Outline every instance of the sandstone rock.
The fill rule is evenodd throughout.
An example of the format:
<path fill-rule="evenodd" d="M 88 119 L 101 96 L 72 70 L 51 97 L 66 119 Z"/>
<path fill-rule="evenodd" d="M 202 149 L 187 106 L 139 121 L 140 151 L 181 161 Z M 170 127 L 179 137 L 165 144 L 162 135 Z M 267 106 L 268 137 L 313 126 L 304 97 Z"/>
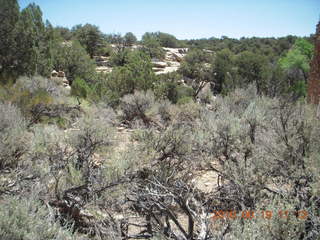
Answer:
<path fill-rule="evenodd" d="M 108 57 L 102 56 L 94 56 L 94 58 L 96 62 L 101 62 L 109 60 L 108 59 Z"/>
<path fill-rule="evenodd" d="M 206 49 L 203 49 L 204 52 L 209 53 L 213 53 L 214 51 Z"/>
<path fill-rule="evenodd" d="M 188 50 L 187 48 L 163 48 L 166 52 L 166 59 L 170 61 L 176 61 L 181 62 Z"/>
<path fill-rule="evenodd" d="M 180 48 L 182 49 L 178 49 L 178 52 L 181 54 L 186 54 L 188 50 L 188 48 Z"/>
<path fill-rule="evenodd" d="M 153 69 L 156 75 L 169 73 L 177 71 L 181 64 L 180 63 L 188 52 L 188 48 L 166 48 L 164 47 L 165 52 L 166 52 L 164 60 L 154 59 L 152 59 Z"/>
<path fill-rule="evenodd" d="M 109 64 L 109 62 L 107 61 L 99 61 L 95 63 L 97 64 L 95 65 L 100 66 L 106 66 L 106 68 Z"/>
<path fill-rule="evenodd" d="M 69 84 L 69 82 L 67 78 L 65 77 L 65 73 L 62 71 L 56 72 L 58 71 L 53 70 L 51 73 L 51 77 L 50 79 L 55 82 L 58 86 L 61 86 L 65 88 L 68 94 L 70 92 L 71 88 Z"/>
<path fill-rule="evenodd" d="M 181 85 L 186 85 L 185 80 L 183 79 L 179 80 L 176 82 Z"/>
<path fill-rule="evenodd" d="M 71 92 L 71 86 L 69 85 L 65 85 L 64 88 L 66 94 L 70 94 Z"/>
<path fill-rule="evenodd" d="M 62 82 L 61 78 L 57 77 L 51 77 L 51 80 L 55 82 L 56 84 L 60 86 L 63 85 L 63 80 Z"/>
<path fill-rule="evenodd" d="M 58 71 L 57 73 L 54 69 L 51 73 L 51 77 L 58 77 Z"/>
<path fill-rule="evenodd" d="M 65 73 L 63 71 L 59 71 L 58 73 L 58 77 L 64 78 L 65 77 Z"/>
<path fill-rule="evenodd" d="M 67 78 L 65 77 L 63 77 L 62 80 L 63 83 L 69 85 L 69 82 Z"/>
<path fill-rule="evenodd" d="M 154 72 L 158 72 L 163 71 L 163 68 L 154 68 L 156 67 L 152 68 L 152 69 Z"/>
<path fill-rule="evenodd" d="M 184 56 L 183 54 L 177 53 L 172 53 L 176 60 L 176 61 L 181 62 L 183 60 Z"/>
<path fill-rule="evenodd" d="M 108 73 L 112 72 L 112 68 L 110 67 L 104 66 L 100 66 L 102 67 L 97 67 L 96 70 L 97 72 Z"/>
<path fill-rule="evenodd" d="M 162 68 L 161 71 L 155 72 L 156 75 L 170 73 L 170 72 L 174 72 L 178 70 L 178 67 L 165 67 L 167 68 Z"/>
<path fill-rule="evenodd" d="M 163 68 L 167 67 L 167 63 L 165 62 L 152 62 L 153 66 L 156 68 Z"/>

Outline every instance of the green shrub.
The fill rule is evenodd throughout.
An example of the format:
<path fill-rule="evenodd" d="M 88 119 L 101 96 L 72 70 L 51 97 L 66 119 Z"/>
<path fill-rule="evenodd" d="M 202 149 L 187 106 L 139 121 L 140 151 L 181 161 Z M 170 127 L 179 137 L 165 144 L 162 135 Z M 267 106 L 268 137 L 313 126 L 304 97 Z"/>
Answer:
<path fill-rule="evenodd" d="M 137 41 L 137 39 L 135 35 L 131 32 L 127 32 L 124 36 L 123 39 L 124 37 L 124 43 L 126 46 L 130 46 L 134 45 Z"/>
<path fill-rule="evenodd" d="M 164 47 L 172 48 L 176 48 L 179 47 L 180 44 L 176 37 L 170 34 L 161 32 L 147 32 L 142 36 L 142 40 L 144 43 L 148 43 L 150 40 L 158 42 L 159 46 Z"/>
<path fill-rule="evenodd" d="M 143 44 L 142 51 L 144 51 L 150 58 L 163 59 L 165 56 L 165 52 L 161 47 L 159 39 L 151 33 L 145 33 L 142 37 L 142 46 Z"/>
<path fill-rule="evenodd" d="M 91 91 L 91 89 L 89 85 L 82 79 L 78 77 L 73 81 L 71 91 L 71 95 L 80 97 L 85 99 L 86 98 L 90 95 Z"/>
<path fill-rule="evenodd" d="M 176 103 L 177 101 L 178 96 L 177 89 L 177 84 L 173 82 L 161 82 L 159 81 L 155 86 L 154 91 L 157 98 L 158 99 L 169 99 L 172 103 Z"/>
<path fill-rule="evenodd" d="M 184 96 L 180 98 L 179 98 L 177 102 L 178 105 L 182 105 L 193 102 L 193 98 L 188 96 Z"/>
<path fill-rule="evenodd" d="M 110 46 L 106 46 L 108 47 L 104 47 L 102 50 L 101 54 L 104 56 L 111 56 L 113 52 L 113 48 Z"/>
<path fill-rule="evenodd" d="M 92 82 L 94 75 L 96 74 L 95 69 L 96 66 L 94 62 L 87 53 L 85 49 L 81 45 L 79 42 L 75 41 L 67 44 L 60 44 L 54 52 L 54 59 L 53 63 L 54 69 L 64 71 L 68 80 L 72 83 L 73 80 L 77 77 L 84 79 L 87 83 Z"/>
<path fill-rule="evenodd" d="M 289 89 L 290 92 L 293 92 L 294 96 L 296 96 L 297 99 L 300 98 L 304 99 L 302 98 L 306 97 L 307 93 L 307 86 L 305 81 L 303 80 L 299 80 L 301 81 L 298 81 L 290 88 Z"/>
<path fill-rule="evenodd" d="M 119 67 L 115 67 L 111 73 L 107 75 L 105 81 L 102 81 L 98 87 L 99 94 L 101 98 L 105 97 L 108 102 L 113 106 L 116 106 L 119 102 L 120 98 L 127 94 L 133 94 L 135 90 L 140 91 L 146 91 L 149 89 L 153 89 L 156 77 L 152 69 L 152 65 L 149 57 L 140 51 L 133 51 L 128 54 L 126 62 L 124 66 Z"/>
<path fill-rule="evenodd" d="M 131 51 L 130 49 L 126 48 L 123 49 L 118 51 L 116 51 L 112 53 L 109 61 L 111 66 L 115 67 L 116 66 L 123 66 L 128 63 L 128 56 Z"/>
<path fill-rule="evenodd" d="M 182 85 L 178 85 L 176 88 L 177 101 L 182 98 L 187 97 L 193 98 L 194 94 L 194 90 L 190 87 Z"/>

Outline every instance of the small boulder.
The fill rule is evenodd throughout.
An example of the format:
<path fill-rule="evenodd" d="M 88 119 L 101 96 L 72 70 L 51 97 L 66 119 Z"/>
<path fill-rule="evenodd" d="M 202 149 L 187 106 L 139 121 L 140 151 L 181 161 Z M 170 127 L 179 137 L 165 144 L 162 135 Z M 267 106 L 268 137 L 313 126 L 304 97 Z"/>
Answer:
<path fill-rule="evenodd" d="M 167 67 L 167 63 L 165 62 L 152 62 L 153 66 L 156 68 L 166 68 Z"/>
<path fill-rule="evenodd" d="M 172 53 L 174 57 L 177 62 L 181 62 L 183 60 L 184 56 L 183 54 L 179 53 Z"/>
<path fill-rule="evenodd" d="M 69 85 L 69 82 L 67 78 L 65 76 L 62 80 L 63 83 Z"/>
<path fill-rule="evenodd" d="M 63 71 L 59 71 L 58 73 L 58 77 L 63 77 L 64 78 L 65 77 L 65 73 Z"/>
<path fill-rule="evenodd" d="M 51 72 L 51 77 L 58 77 L 58 72 L 54 70 Z"/>

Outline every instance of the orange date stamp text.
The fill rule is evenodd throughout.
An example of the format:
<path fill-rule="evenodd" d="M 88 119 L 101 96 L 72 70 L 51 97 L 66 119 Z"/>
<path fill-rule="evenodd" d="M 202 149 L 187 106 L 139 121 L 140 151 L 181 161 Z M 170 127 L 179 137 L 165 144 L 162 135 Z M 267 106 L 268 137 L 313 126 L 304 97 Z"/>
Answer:
<path fill-rule="evenodd" d="M 295 217 L 300 220 L 306 220 L 308 217 L 308 211 L 304 210 L 295 211 L 283 210 L 276 211 L 266 210 L 256 210 L 258 211 L 250 210 L 239 211 L 231 210 L 214 210 L 211 218 L 212 220 L 227 219 L 233 220 L 238 219 L 250 220 L 255 219 L 261 218 L 263 219 L 270 220 L 276 217 L 284 219 L 291 217 Z"/>

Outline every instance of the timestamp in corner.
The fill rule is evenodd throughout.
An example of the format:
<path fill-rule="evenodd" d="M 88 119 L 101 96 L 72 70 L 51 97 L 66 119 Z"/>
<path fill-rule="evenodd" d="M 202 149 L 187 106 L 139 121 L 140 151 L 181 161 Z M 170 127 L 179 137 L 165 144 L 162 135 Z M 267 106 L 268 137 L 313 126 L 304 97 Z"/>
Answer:
<path fill-rule="evenodd" d="M 275 218 L 279 218 L 284 219 L 291 217 L 295 217 L 300 220 L 305 220 L 307 219 L 309 215 L 308 211 L 304 210 L 295 211 L 285 210 L 274 211 L 270 210 L 256 210 L 258 211 L 250 210 L 239 211 L 233 210 L 214 210 L 211 218 L 212 220 L 227 219 L 235 220 L 236 219 L 241 219 L 250 220 L 262 218 L 261 219 L 271 220 Z"/>

